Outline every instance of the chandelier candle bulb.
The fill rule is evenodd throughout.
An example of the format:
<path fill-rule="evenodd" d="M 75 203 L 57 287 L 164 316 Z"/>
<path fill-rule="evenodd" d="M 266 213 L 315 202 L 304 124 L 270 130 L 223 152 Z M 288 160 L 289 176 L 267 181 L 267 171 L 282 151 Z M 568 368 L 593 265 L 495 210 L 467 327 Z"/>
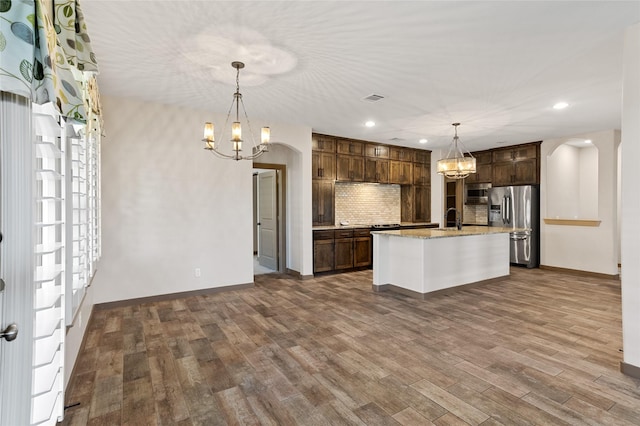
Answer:
<path fill-rule="evenodd" d="M 241 135 L 242 131 L 241 130 L 241 126 L 240 122 L 235 121 L 237 122 L 233 122 L 232 127 L 232 141 L 237 142 L 241 141 Z"/>
<path fill-rule="evenodd" d="M 261 143 L 266 145 L 267 144 L 270 142 L 270 128 L 268 127 L 262 127 L 261 132 Z"/>

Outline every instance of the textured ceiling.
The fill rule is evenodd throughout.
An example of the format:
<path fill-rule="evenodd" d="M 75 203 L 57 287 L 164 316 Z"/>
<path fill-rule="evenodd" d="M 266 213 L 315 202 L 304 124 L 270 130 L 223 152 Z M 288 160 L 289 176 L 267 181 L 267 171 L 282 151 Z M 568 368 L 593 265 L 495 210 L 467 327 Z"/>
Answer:
<path fill-rule="evenodd" d="M 623 30 L 640 20 L 640 2 L 592 1 L 433 2 L 429 1 L 309 1 L 113 1 L 84 0 L 82 6 L 101 71 L 98 81 L 103 94 L 227 113 L 235 86 L 235 71 L 229 64 L 236 59 L 247 63 L 240 75 L 240 85 L 249 118 L 257 126 L 280 122 L 307 125 L 317 132 L 400 145 L 439 148 L 449 144 L 453 135 L 452 122 L 461 122 L 459 137 L 468 149 L 474 150 L 580 134 L 584 132 L 620 128 Z M 384 100 L 369 103 L 362 98 L 372 94 L 384 95 Z M 571 105 L 560 112 L 551 107 L 560 100 Z M 368 119 L 377 122 L 373 129 L 363 126 Z M 273 141 L 277 141 L 277 126 L 271 124 Z M 430 140 L 426 145 L 417 144 L 420 137 Z"/>

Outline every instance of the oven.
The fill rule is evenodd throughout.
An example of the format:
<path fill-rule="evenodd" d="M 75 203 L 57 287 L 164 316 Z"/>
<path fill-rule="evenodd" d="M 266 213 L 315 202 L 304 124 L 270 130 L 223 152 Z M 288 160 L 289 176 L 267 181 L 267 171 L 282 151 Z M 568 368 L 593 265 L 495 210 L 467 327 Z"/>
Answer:
<path fill-rule="evenodd" d="M 473 184 L 466 184 L 464 187 L 464 203 L 468 205 L 488 205 L 488 198 L 489 190 L 491 187 L 491 183 L 475 183 Z"/>

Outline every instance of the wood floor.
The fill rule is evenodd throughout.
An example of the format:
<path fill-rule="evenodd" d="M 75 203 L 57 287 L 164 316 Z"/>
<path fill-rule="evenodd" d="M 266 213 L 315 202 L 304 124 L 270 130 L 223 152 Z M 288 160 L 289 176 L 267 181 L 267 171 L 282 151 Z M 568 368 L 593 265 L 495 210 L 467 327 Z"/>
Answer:
<path fill-rule="evenodd" d="M 94 312 L 72 385 L 67 394 L 67 404 L 80 403 L 66 411 L 65 425 L 214 425 L 218 424 L 313 425 L 453 425 L 586 424 L 595 425 L 640 424 L 640 381 L 619 373 L 621 340 L 620 281 L 578 277 L 555 272 L 512 268 L 510 279 L 422 301 L 391 293 L 372 293 L 372 271 L 363 271 L 300 281 L 284 276 L 256 276 L 256 288 Z"/>

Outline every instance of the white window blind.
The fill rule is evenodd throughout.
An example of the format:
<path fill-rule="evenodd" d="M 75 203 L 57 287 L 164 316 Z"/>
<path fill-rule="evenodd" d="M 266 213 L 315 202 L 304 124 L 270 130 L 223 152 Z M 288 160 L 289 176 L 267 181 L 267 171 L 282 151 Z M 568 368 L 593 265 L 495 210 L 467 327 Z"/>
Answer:
<path fill-rule="evenodd" d="M 31 412 L 31 425 L 54 425 L 63 415 L 63 381 L 64 349 L 65 265 L 66 259 L 65 232 L 66 220 L 65 199 L 66 195 L 65 180 L 65 155 L 64 132 L 53 109 L 34 105 L 35 151 L 34 167 L 36 184 L 34 206 L 35 263 L 34 286 L 35 290 L 34 311 L 34 327 L 33 331 L 34 347 Z"/>
<path fill-rule="evenodd" d="M 68 294 L 66 308 L 66 324 L 71 326 L 75 314 L 84 294 L 84 290 L 87 285 L 90 271 L 89 260 L 90 255 L 89 238 L 88 170 L 88 153 L 86 139 L 71 126 L 67 124 L 66 129 L 66 153 L 68 177 L 65 181 L 67 190 L 66 206 L 67 210 L 66 220 L 67 224 L 66 233 L 66 241 L 69 248 L 66 269 L 71 272 L 67 277 L 66 290 Z"/>

